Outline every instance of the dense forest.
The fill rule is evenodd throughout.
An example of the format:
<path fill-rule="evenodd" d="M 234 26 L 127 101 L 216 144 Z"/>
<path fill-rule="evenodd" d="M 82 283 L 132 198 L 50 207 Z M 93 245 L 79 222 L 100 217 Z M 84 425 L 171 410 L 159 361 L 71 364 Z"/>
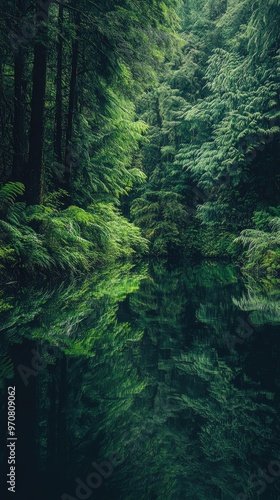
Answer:
<path fill-rule="evenodd" d="M 16 498 L 34 500 L 254 500 L 263 493 L 266 500 L 280 499 L 280 332 L 280 0 L 81 0 L 1 0 L 0 7 L 0 426 L 4 442 L 16 440 Z M 0 454 L 2 498 L 6 498 L 10 465 L 5 444 Z M 107 461 L 118 454 L 117 465 Z"/>
<path fill-rule="evenodd" d="M 280 75 L 280 4 L 278 0 L 222 0 L 146 1 L 14 0 L 1 3 L 0 82 L 0 263 L 2 271 L 9 274 L 18 273 L 81 272 L 121 258 L 149 254 L 157 258 L 222 258 L 238 260 L 246 271 L 277 277 L 280 263 L 280 183 L 279 162 L 280 109 L 279 105 Z"/>

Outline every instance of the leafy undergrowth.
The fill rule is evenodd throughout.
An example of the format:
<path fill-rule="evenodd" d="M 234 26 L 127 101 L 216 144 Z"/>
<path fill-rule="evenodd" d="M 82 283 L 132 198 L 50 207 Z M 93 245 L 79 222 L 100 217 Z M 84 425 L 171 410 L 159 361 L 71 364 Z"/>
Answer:
<path fill-rule="evenodd" d="M 43 205 L 27 206 L 22 202 L 16 202 L 16 197 L 24 193 L 24 186 L 19 183 L 8 183 L 0 191 L 0 266 L 2 271 L 13 269 L 15 272 L 26 271 L 30 273 L 68 272 L 73 274 L 86 271 L 95 266 L 121 259 L 131 258 L 136 253 L 142 255 L 148 251 L 148 243 L 141 235 L 140 230 L 121 215 L 119 211 L 112 203 L 98 202 L 92 204 L 85 209 L 75 206 L 71 206 L 63 210 L 59 208 L 60 204 L 58 200 L 61 196 L 54 196 Z"/>
<path fill-rule="evenodd" d="M 280 217 L 266 218 L 265 224 L 263 220 L 259 222 L 259 213 L 256 213 L 254 219 L 257 229 L 248 229 L 244 230 L 236 241 L 242 244 L 245 249 L 244 269 L 248 274 L 252 273 L 256 273 L 261 277 L 275 278 L 277 281 L 280 277 Z M 262 219 L 265 219 L 263 215 Z"/>

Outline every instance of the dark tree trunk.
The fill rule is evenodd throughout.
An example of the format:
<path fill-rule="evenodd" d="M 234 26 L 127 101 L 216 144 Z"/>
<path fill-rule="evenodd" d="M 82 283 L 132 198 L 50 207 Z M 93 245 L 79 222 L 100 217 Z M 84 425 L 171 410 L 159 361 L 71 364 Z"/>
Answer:
<path fill-rule="evenodd" d="M 75 18 L 76 28 L 76 37 L 72 45 L 72 55 L 71 70 L 70 89 L 69 96 L 68 115 L 67 119 L 66 140 L 65 163 L 66 166 L 65 175 L 66 186 L 69 187 L 71 175 L 72 168 L 71 159 L 71 144 L 73 132 L 73 124 L 76 99 L 77 73 L 78 68 L 79 50 L 79 44 L 80 22 L 80 16 L 78 13 Z"/>
<path fill-rule="evenodd" d="M 38 41 L 36 43 L 34 49 L 33 82 L 31 105 L 30 138 L 29 139 L 29 157 L 28 166 L 25 178 L 26 190 L 26 200 L 28 204 L 38 204 L 42 201 L 44 176 L 43 175 L 43 159 L 44 137 L 44 116 L 45 104 L 46 84 L 47 62 L 47 49 L 46 28 L 44 21 L 48 20 L 50 1 L 46 2 L 42 8 L 42 2 L 38 0 L 37 5 Z"/>
<path fill-rule="evenodd" d="M 13 181 L 24 181 L 24 164 L 25 160 L 24 156 L 25 148 L 25 95 L 26 91 L 25 72 L 25 57 L 23 48 L 20 46 L 15 56 L 14 85 L 14 112 L 13 135 L 13 155 L 12 178 Z"/>
<path fill-rule="evenodd" d="M 63 58 L 63 40 L 62 36 L 63 22 L 63 14 L 64 10 L 62 5 L 59 5 L 58 22 L 58 29 L 57 52 L 57 68 L 56 91 L 56 102 L 55 125 L 55 150 L 56 162 L 63 164 L 62 145 L 62 115 L 63 111 L 62 90 L 62 80 Z"/>
<path fill-rule="evenodd" d="M 1 148 L 0 174 L 1 181 L 7 182 L 11 173 L 11 169 L 10 159 L 7 155 L 5 148 L 6 144 L 10 145 L 10 139 L 7 128 L 7 124 L 9 124 L 7 117 L 7 109 L 4 97 L 5 93 L 4 88 L 4 74 L 3 70 L 4 64 L 3 59 L 3 54 L 0 54 L 0 102 L 2 102 L 2 106 L 0 108 L 0 117 L 1 139 L 1 144 L 3 145 L 3 149 Z"/>

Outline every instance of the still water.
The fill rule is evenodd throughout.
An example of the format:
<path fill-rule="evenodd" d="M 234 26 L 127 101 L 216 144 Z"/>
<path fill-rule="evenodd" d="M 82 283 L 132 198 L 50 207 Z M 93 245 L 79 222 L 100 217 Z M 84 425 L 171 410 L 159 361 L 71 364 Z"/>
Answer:
<path fill-rule="evenodd" d="M 204 262 L 200 265 L 168 269 L 162 263 L 133 268 L 130 264 L 113 268 L 85 279 L 51 285 L 43 283 L 25 285 L 11 284 L 4 287 L 0 296 L 1 318 L 0 355 L 1 411 L 1 498 L 18 498 L 22 500 L 240 500 L 251 499 L 280 500 L 280 448 L 279 415 L 280 357 L 280 292 L 268 283 L 261 284 L 241 277 L 234 267 Z M 16 494 L 7 492 L 8 455 L 7 440 L 7 387 L 15 387 L 16 399 L 15 440 L 16 466 Z"/>

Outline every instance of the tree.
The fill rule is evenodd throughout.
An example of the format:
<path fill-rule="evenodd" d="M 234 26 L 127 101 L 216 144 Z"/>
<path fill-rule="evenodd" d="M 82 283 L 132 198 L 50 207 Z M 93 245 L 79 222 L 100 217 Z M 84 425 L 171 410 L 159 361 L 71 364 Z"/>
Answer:
<path fill-rule="evenodd" d="M 25 73 L 26 69 L 26 50 L 24 46 L 20 44 L 15 54 L 14 69 L 15 74 L 14 77 L 14 109 L 13 132 L 13 158 L 12 179 L 17 182 L 22 182 L 24 177 L 26 157 L 25 159 L 26 151 L 26 89 L 27 85 Z M 16 7 L 16 13 L 18 17 L 19 24 L 26 14 L 26 4 L 25 0 L 17 0 Z"/>
<path fill-rule="evenodd" d="M 29 137 L 29 153 L 28 166 L 25 173 L 24 179 L 26 186 L 26 199 L 28 204 L 40 204 L 42 200 L 44 185 L 44 161 L 43 159 L 45 134 L 44 136 L 45 124 L 44 125 L 45 110 L 46 86 L 47 70 L 47 34 L 48 30 L 47 25 L 49 17 L 50 1 L 46 2 L 42 11 L 42 2 L 38 0 L 36 4 L 37 38 L 34 48 L 34 56 L 32 80 L 31 115 Z"/>

